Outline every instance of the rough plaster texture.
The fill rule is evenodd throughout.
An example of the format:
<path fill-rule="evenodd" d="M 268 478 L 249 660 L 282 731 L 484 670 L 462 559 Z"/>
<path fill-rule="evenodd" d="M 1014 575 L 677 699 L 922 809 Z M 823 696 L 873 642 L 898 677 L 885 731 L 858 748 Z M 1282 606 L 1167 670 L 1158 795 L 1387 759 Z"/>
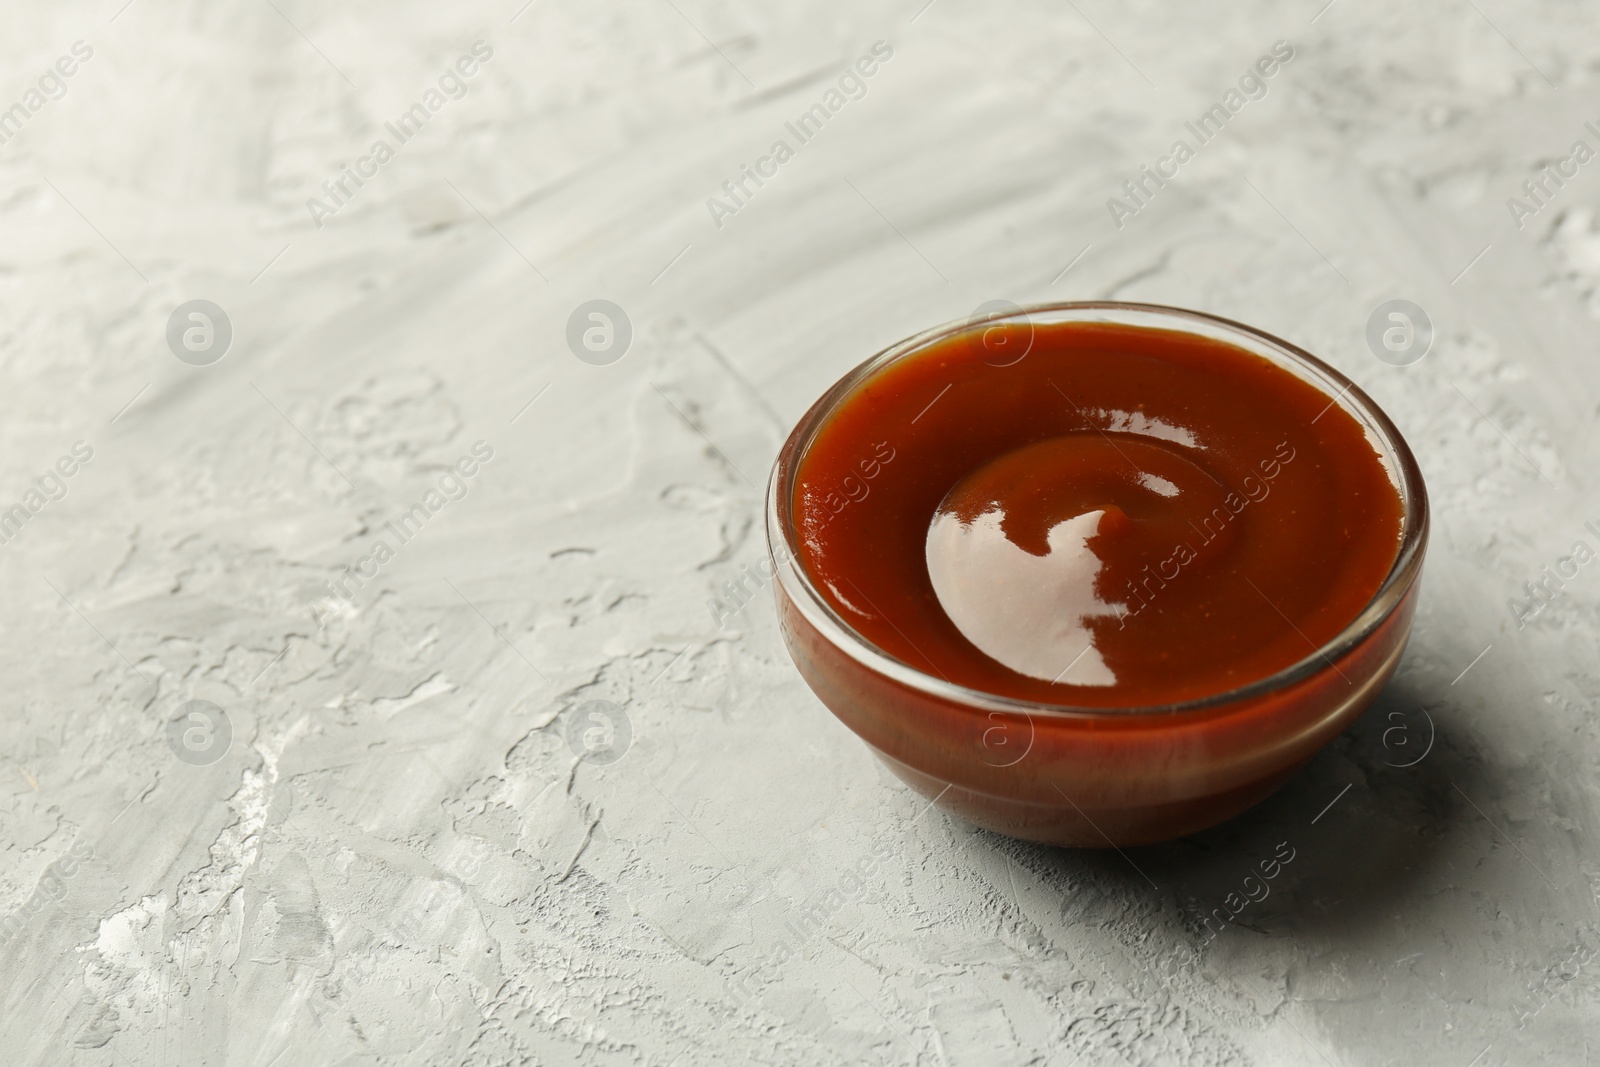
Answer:
<path fill-rule="evenodd" d="M 1599 520 L 1596 345 L 1600 340 L 1600 163 L 1585 166 L 1518 230 L 1504 202 L 1537 167 L 1600 142 L 1595 12 L 1555 0 L 1113 3 L 831 0 L 785 5 L 689 0 L 316 4 L 295 0 L 101 0 L 5 8 L 0 107 L 10 107 L 80 38 L 95 54 L 0 152 L 0 502 L 9 507 L 79 440 L 94 456 L 0 551 L 7 700 L 0 721 L 0 1059 L 15 1064 L 1507 1064 L 1584 1062 L 1599 1039 L 1599 566 L 1585 568 L 1524 628 L 1506 604 Z M 1259 810 L 1198 838 L 1122 854 L 1049 850 L 1000 839 L 926 809 L 817 703 L 785 658 L 766 591 L 719 628 L 707 603 L 763 554 L 760 487 L 787 427 L 842 372 L 886 343 L 994 300 L 1094 298 L 1176 302 L 1252 322 L 1310 348 L 1354 376 L 1402 426 L 1426 470 L 1437 520 L 1414 639 L 1399 676 L 1370 714 Z M 1281 38 L 1296 56 L 1145 208 L 1116 228 L 1105 203 Z M 306 204 L 479 39 L 494 58 L 333 216 L 315 225 Z M 705 204 L 880 39 L 894 58 L 720 228 Z M 494 456 L 346 605 L 324 589 L 481 439 Z M 1398 296 L 1424 306 L 1438 334 L 1425 360 L 1402 368 L 1377 361 L 1362 338 L 1372 308 Z M 172 308 L 198 297 L 225 308 L 236 337 L 221 363 L 180 364 L 162 338 Z M 596 296 L 624 306 L 636 336 L 621 362 L 591 367 L 566 349 L 568 314 Z M 623 708 L 632 743 L 615 763 L 580 761 L 566 739 L 572 708 L 593 699 Z M 227 711 L 234 738 L 214 763 L 179 761 L 166 724 L 195 697 Z M 1294 854 L 1262 899 L 1214 938 L 1201 921 L 1281 846 Z"/>

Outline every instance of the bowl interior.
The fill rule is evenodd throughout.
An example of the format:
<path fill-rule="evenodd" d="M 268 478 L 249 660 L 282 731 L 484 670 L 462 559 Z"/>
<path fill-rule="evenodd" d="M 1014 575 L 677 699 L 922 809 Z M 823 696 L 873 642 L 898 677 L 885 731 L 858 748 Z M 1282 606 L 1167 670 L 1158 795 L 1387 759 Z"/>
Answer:
<path fill-rule="evenodd" d="M 1429 520 L 1425 485 L 1414 457 L 1390 419 L 1348 378 L 1312 355 L 1263 331 L 1209 314 L 1165 306 L 1110 302 L 1084 302 L 1032 306 L 979 320 L 952 322 L 899 342 L 868 359 L 838 381 L 801 418 L 779 454 L 768 485 L 767 527 L 769 547 L 778 576 L 795 608 L 834 645 L 864 665 L 927 694 L 990 710 L 1066 715 L 1174 714 L 1216 707 L 1288 686 L 1324 668 L 1362 641 L 1391 613 L 1417 577 L 1425 550 Z M 836 409 L 864 384 L 895 361 L 912 358 L 937 341 L 982 329 L 1068 322 L 1105 322 L 1190 334 L 1231 344 L 1268 360 L 1315 387 L 1361 425 L 1402 500 L 1401 542 L 1390 571 L 1364 610 L 1327 644 L 1277 673 L 1238 688 L 1178 704 L 1108 708 L 1086 708 L 1018 700 L 947 682 L 882 651 L 857 632 L 820 594 L 802 564 L 793 512 L 795 478 L 810 446 Z"/>

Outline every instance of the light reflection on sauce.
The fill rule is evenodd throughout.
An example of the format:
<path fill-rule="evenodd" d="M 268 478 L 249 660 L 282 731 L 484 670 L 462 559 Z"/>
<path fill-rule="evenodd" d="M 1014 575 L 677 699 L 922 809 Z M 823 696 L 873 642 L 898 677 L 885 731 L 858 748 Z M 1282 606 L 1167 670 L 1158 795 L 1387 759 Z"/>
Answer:
<path fill-rule="evenodd" d="M 966 524 L 952 511 L 940 511 L 930 527 L 926 549 L 930 578 L 941 605 L 962 634 L 983 652 L 1016 672 L 1045 681 L 1091 686 L 1113 685 L 1117 680 L 1094 647 L 1092 631 L 1085 624 L 1089 618 L 1122 615 L 1125 606 L 1104 603 L 1095 593 L 1096 580 L 1102 567 L 1087 543 L 1097 534 L 1104 511 L 1094 511 L 1059 522 L 1048 533 L 1049 554 L 1038 556 L 1025 551 L 1006 537 L 1002 524 L 1004 513 L 997 507 Z"/>
<path fill-rule="evenodd" d="M 1054 684 L 1095 687 L 1116 686 L 1120 680 L 1097 646 L 1097 628 L 1111 620 L 1119 630 L 1141 606 L 1136 584 L 1141 570 L 1161 561 L 1197 518 L 1221 502 L 1227 488 L 1169 439 L 1193 437 L 1168 424 L 1157 440 L 1132 433 L 1075 433 L 1036 442 L 997 458 L 960 481 L 940 505 L 929 526 L 925 546 L 928 573 L 939 604 L 962 635 L 984 654 L 1018 674 Z M 1201 560 L 1196 552 L 1185 563 Z"/>

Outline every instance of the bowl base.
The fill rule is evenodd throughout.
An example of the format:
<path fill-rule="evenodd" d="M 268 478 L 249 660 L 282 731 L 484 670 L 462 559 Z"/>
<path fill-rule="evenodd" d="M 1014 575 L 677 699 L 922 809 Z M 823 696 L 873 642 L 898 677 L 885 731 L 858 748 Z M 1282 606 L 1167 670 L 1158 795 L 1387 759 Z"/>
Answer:
<path fill-rule="evenodd" d="M 1010 837 L 1050 845 L 1077 848 L 1117 848 L 1164 842 L 1207 829 L 1238 815 L 1266 798 L 1292 778 L 1304 764 L 1304 760 L 1262 779 L 1217 794 L 1142 807 L 1087 811 L 1068 800 L 1066 805 L 1038 805 L 985 794 L 936 779 L 868 745 L 875 754 L 899 777 L 927 800 L 977 826 Z"/>

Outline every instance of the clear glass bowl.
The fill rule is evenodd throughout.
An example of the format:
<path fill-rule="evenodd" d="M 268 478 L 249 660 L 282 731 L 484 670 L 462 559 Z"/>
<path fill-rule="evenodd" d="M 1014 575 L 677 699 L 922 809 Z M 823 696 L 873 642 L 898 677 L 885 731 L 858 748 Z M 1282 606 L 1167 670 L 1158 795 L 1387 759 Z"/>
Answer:
<path fill-rule="evenodd" d="M 1172 839 L 1224 821 L 1267 797 L 1360 715 L 1393 674 L 1409 634 L 1430 525 L 1426 491 L 1417 463 L 1392 422 L 1355 384 L 1314 356 L 1267 333 L 1209 314 L 1155 305 L 1104 302 L 1040 305 L 972 325 L 958 321 L 909 338 L 869 358 L 829 389 L 800 420 L 777 458 L 768 489 L 767 530 L 780 625 L 792 659 L 815 694 L 901 778 L 931 801 L 977 825 L 1012 837 L 1076 847 L 1122 846 Z M 793 513 L 796 474 L 815 437 L 841 403 L 884 368 L 954 335 L 1002 327 L 1068 321 L 1108 322 L 1184 332 L 1227 342 L 1267 359 L 1314 385 L 1363 426 L 1403 501 L 1401 542 L 1391 570 L 1363 611 L 1318 651 L 1266 678 L 1201 699 L 1159 707 L 1085 708 L 1022 701 L 946 682 L 882 651 L 857 633 L 820 594 L 802 564 Z"/>

